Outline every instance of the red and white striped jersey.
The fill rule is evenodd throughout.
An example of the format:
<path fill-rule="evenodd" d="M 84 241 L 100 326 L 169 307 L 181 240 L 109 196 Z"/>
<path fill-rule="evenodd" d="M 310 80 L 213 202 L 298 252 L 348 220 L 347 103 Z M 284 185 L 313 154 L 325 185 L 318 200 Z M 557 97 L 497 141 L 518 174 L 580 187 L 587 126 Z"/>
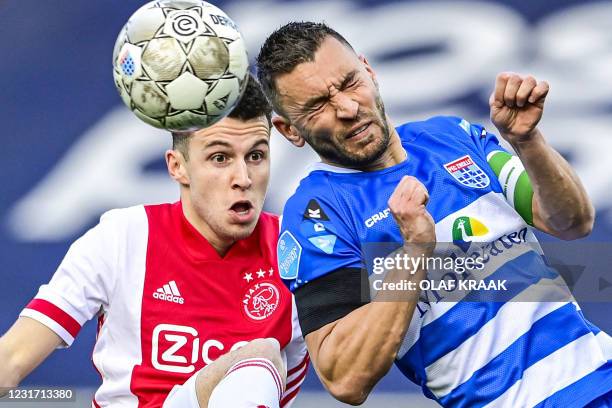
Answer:
<path fill-rule="evenodd" d="M 262 212 L 255 230 L 249 238 L 236 242 L 222 259 L 211 245 L 184 217 L 181 202 L 171 204 L 134 207 L 109 211 L 102 216 L 100 223 L 73 244 L 49 284 L 42 286 L 36 296 L 21 313 L 48 326 L 70 346 L 85 321 L 98 316 L 98 332 L 92 360 L 102 378 L 102 383 L 95 395 L 93 406 L 160 407 L 173 386 L 184 382 L 197 371 L 223 354 L 257 338 L 274 337 L 279 341 L 286 354 L 288 371 L 287 386 L 280 405 L 286 407 L 293 401 L 306 374 L 308 358 L 300 330 L 294 299 L 278 277 L 276 247 L 279 226 L 277 216 Z"/>

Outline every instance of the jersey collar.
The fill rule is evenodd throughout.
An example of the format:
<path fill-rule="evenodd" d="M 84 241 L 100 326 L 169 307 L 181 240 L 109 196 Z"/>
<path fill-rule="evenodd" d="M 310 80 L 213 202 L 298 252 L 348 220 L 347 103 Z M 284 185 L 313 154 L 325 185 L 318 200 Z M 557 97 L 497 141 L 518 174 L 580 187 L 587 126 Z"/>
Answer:
<path fill-rule="evenodd" d="M 262 252 L 259 243 L 259 236 L 261 216 L 252 234 L 245 239 L 237 241 L 229 250 L 224 257 L 221 257 L 215 249 L 209 242 L 187 219 L 184 214 L 181 200 L 172 205 L 173 217 L 179 230 L 179 235 L 184 243 L 185 249 L 192 259 L 199 261 L 215 261 L 224 260 L 237 257 L 243 258 L 252 255 L 258 255 Z"/>

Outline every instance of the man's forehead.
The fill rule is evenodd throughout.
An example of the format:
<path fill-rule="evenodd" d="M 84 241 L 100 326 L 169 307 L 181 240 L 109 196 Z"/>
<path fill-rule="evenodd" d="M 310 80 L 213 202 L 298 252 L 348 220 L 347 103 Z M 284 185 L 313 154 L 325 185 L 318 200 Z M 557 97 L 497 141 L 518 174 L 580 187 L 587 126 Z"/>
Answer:
<path fill-rule="evenodd" d="M 360 65 L 360 61 L 354 52 L 345 45 L 333 37 L 329 36 L 322 43 L 318 50 L 316 51 L 314 60 L 305 62 L 298 65 L 289 73 L 279 75 L 276 82 L 278 88 L 278 92 L 281 96 L 296 101 L 302 101 L 307 99 L 314 94 L 322 93 L 326 91 L 333 85 L 338 86 L 347 74 L 353 71 Z"/>
<path fill-rule="evenodd" d="M 208 145 L 216 141 L 223 141 L 227 144 L 235 145 L 252 143 L 258 140 L 269 140 L 270 130 L 267 119 L 264 115 L 260 117 L 247 120 L 226 117 L 213 125 L 196 131 L 192 135 L 192 140 L 204 146 Z"/>

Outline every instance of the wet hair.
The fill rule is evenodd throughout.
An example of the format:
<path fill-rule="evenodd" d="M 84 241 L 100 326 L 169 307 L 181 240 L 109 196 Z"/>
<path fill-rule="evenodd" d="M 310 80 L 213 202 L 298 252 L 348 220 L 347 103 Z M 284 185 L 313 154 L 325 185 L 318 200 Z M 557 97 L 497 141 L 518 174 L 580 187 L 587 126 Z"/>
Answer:
<path fill-rule="evenodd" d="M 339 33 L 323 23 L 303 21 L 289 23 L 274 31 L 265 41 L 260 50 L 257 60 L 257 75 L 262 87 L 272 104 L 276 112 L 283 115 L 283 111 L 278 96 L 275 80 L 279 75 L 289 73 L 298 65 L 305 62 L 310 62 L 314 60 L 314 55 L 324 40 L 329 36 L 333 37 L 354 51 L 350 43 Z"/>

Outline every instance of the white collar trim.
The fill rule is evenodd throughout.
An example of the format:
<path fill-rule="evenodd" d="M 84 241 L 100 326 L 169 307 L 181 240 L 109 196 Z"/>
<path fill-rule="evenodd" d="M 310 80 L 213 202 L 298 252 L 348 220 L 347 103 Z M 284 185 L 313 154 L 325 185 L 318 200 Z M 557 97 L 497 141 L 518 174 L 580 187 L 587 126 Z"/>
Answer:
<path fill-rule="evenodd" d="M 319 170 L 327 171 L 337 173 L 361 173 L 362 171 L 354 169 L 346 168 L 335 166 L 321 162 L 317 162 L 309 165 L 307 169 L 309 173 Z"/>

